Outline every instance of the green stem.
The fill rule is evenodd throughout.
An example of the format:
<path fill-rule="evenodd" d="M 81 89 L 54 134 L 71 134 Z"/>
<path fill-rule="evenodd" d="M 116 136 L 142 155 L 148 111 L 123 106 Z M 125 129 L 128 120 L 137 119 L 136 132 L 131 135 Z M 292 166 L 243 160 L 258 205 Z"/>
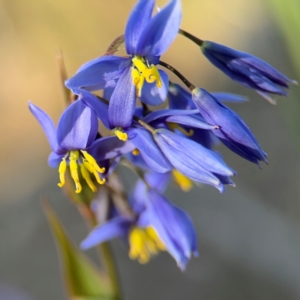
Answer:
<path fill-rule="evenodd" d="M 115 293 L 115 298 L 116 300 L 120 300 L 122 299 L 121 294 L 120 282 L 117 269 L 115 262 L 115 261 L 109 242 L 105 242 L 98 245 L 98 247 L 99 253 L 102 259 L 103 266 L 105 270 L 107 275 L 109 276 L 112 286 L 113 289 Z M 97 222 L 94 214 L 91 210 L 89 205 L 85 204 L 83 204 L 82 209 L 79 209 L 82 215 L 88 224 L 90 228 L 94 228 L 97 224 Z"/>
<path fill-rule="evenodd" d="M 106 271 L 110 278 L 113 289 L 115 292 L 116 300 L 120 300 L 121 298 L 121 291 L 120 287 L 119 278 L 115 261 L 110 244 L 108 243 L 110 242 L 104 242 L 99 245 L 100 252 L 103 259 L 103 261 L 104 267 Z"/>

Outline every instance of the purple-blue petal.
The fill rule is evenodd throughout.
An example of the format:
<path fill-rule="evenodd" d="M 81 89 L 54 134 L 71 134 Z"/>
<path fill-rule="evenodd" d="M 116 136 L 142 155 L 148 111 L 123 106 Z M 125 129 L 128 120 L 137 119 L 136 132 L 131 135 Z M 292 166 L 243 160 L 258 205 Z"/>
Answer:
<path fill-rule="evenodd" d="M 75 75 L 66 81 L 65 85 L 70 89 L 80 88 L 84 88 L 90 90 L 90 91 L 102 89 L 106 87 L 111 85 L 112 81 L 120 77 L 124 69 L 126 69 L 131 63 L 131 59 L 115 56 L 103 56 L 93 60 L 85 64 L 79 69 Z"/>
<path fill-rule="evenodd" d="M 75 90 L 74 93 L 81 95 L 81 99 L 91 108 L 96 112 L 97 116 L 102 122 L 106 128 L 110 128 L 110 125 L 108 119 L 108 105 L 103 102 L 94 95 L 91 93 L 82 89 L 78 89 L 80 90 Z"/>
<path fill-rule="evenodd" d="M 170 172 L 164 173 L 159 173 L 155 172 L 151 171 L 153 172 L 148 172 L 145 174 L 145 178 L 149 185 L 154 189 L 160 193 L 166 192 L 165 191 L 169 183 L 171 178 L 171 174 Z"/>
<path fill-rule="evenodd" d="M 227 107 L 222 104 L 205 90 L 197 88 L 193 92 L 193 99 L 200 112 L 209 124 L 214 125 L 218 125 L 219 129 L 212 131 L 221 141 L 233 151 L 245 158 L 253 162 L 263 161 L 267 162 L 266 153 L 262 150 L 253 134 L 248 127 L 238 115 Z M 253 159 L 250 159 L 252 155 Z"/>
<path fill-rule="evenodd" d="M 154 0 L 139 0 L 135 7 L 133 9 L 130 15 L 126 25 L 125 34 L 125 41 L 126 49 L 127 53 L 133 55 L 137 53 L 136 50 L 139 39 L 142 32 L 147 25 L 151 18 L 152 13 L 155 2 Z"/>
<path fill-rule="evenodd" d="M 170 107 L 172 109 L 194 109 L 196 108 L 192 100 L 191 93 L 182 87 L 178 84 L 173 84 L 172 82 L 169 87 L 169 97 L 168 95 Z"/>
<path fill-rule="evenodd" d="M 223 102 L 232 103 L 241 103 L 247 101 L 248 101 L 248 99 L 247 97 L 235 94 L 223 92 L 212 92 L 211 95 L 217 99 L 219 101 L 223 103 Z"/>
<path fill-rule="evenodd" d="M 115 136 L 109 136 L 111 137 L 106 137 L 98 139 L 94 142 L 91 145 L 87 150 L 97 161 L 102 161 L 108 159 L 115 158 L 115 157 L 132 151 L 135 147 L 130 141 L 126 141 L 126 142 L 120 140 Z"/>
<path fill-rule="evenodd" d="M 163 109 L 155 111 L 154 111 L 150 113 L 143 119 L 146 123 L 150 123 L 161 118 L 163 118 L 171 116 L 182 116 L 186 115 L 199 114 L 199 110 L 197 109 L 192 110 L 178 109 Z"/>
<path fill-rule="evenodd" d="M 197 116 L 183 115 L 174 115 L 166 118 L 166 122 L 178 123 L 179 124 L 191 127 L 208 130 L 212 130 L 216 129 L 216 127 L 208 124 L 201 116 Z"/>
<path fill-rule="evenodd" d="M 129 142 L 130 140 L 140 152 L 140 154 L 143 158 L 148 166 L 154 171 L 160 173 L 164 173 L 169 171 L 173 169 L 167 158 L 165 156 L 154 141 L 152 135 L 146 130 L 142 128 L 134 128 L 127 131 Z"/>
<path fill-rule="evenodd" d="M 87 106 L 83 100 L 77 100 L 68 107 L 63 114 L 60 119 L 58 124 L 57 135 L 57 140 L 61 148 L 66 151 L 73 150 L 86 149 L 94 140 L 96 136 L 98 129 L 98 123 L 97 116 L 94 110 Z"/>
<path fill-rule="evenodd" d="M 131 124 L 135 109 L 136 97 L 136 88 L 132 81 L 132 71 L 130 67 L 125 69 L 123 73 L 119 79 L 117 84 L 112 94 L 109 104 L 108 114 L 109 122 L 112 128 L 117 127 L 128 128 Z"/>
<path fill-rule="evenodd" d="M 148 217 L 152 225 L 155 229 L 165 245 L 168 251 L 174 258 L 177 262 L 178 266 L 184 271 L 186 264 L 193 254 L 198 255 L 196 236 L 195 231 L 190 218 L 185 212 L 178 207 L 172 204 L 164 197 L 156 191 L 152 189 L 149 189 L 148 194 L 149 199 L 148 204 Z"/>
<path fill-rule="evenodd" d="M 41 126 L 47 138 L 51 148 L 53 152 L 59 153 L 63 153 L 64 152 L 59 146 L 57 140 L 57 129 L 56 129 L 54 124 L 50 117 L 41 109 L 29 101 L 28 103 L 29 109 Z"/>
<path fill-rule="evenodd" d="M 162 86 L 161 87 L 157 87 L 156 82 L 152 83 L 145 82 L 142 89 L 142 93 L 140 98 L 142 102 L 148 105 L 156 106 L 162 104 L 167 98 L 169 81 L 167 73 L 162 70 L 157 70 L 159 71 L 162 82 Z"/>
<path fill-rule="evenodd" d="M 58 168 L 61 161 L 65 154 L 58 154 L 54 152 L 51 152 L 48 158 L 48 163 L 51 168 Z"/>
<path fill-rule="evenodd" d="M 228 176 L 232 176 L 236 173 L 232 169 L 228 167 L 219 155 L 212 151 L 206 148 L 190 139 L 183 136 L 180 136 L 168 130 L 164 129 L 158 129 L 155 138 L 158 135 L 163 138 L 165 142 L 169 144 L 170 146 L 178 151 L 186 152 L 184 153 L 189 156 L 205 169 L 212 172 L 222 175 Z"/>
<path fill-rule="evenodd" d="M 136 54 L 143 56 L 153 55 L 158 56 L 162 55 L 168 48 L 176 37 L 177 36 L 181 20 L 181 5 L 180 0 L 172 0 L 169 4 L 153 17 L 141 34 L 138 43 L 136 50 Z"/>
<path fill-rule="evenodd" d="M 119 237 L 125 236 L 127 235 L 131 225 L 133 224 L 133 220 L 128 218 L 123 218 L 119 217 L 111 220 L 105 223 L 94 228 L 89 234 L 82 242 L 81 244 L 81 248 L 85 250 L 95 246 L 99 244 L 113 239 Z"/>

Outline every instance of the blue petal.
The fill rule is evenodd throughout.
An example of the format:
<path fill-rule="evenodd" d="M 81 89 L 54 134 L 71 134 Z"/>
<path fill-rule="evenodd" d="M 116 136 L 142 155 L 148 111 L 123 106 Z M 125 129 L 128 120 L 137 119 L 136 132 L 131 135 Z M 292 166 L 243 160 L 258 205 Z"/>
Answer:
<path fill-rule="evenodd" d="M 29 108 L 31 112 L 37 120 L 43 129 L 45 133 L 51 148 L 53 152 L 60 153 L 64 153 L 64 152 L 59 146 L 57 140 L 57 131 L 53 122 L 49 116 L 41 109 L 29 101 L 28 104 Z"/>
<path fill-rule="evenodd" d="M 281 73 L 270 65 L 264 61 L 254 56 L 248 54 L 247 56 L 239 58 L 240 61 L 259 71 L 266 76 L 273 80 L 278 84 L 284 87 L 288 87 L 287 83 L 293 83 L 295 84 L 296 82 L 288 78 L 288 77 Z"/>
<path fill-rule="evenodd" d="M 253 134 L 248 127 L 236 113 L 216 100 L 213 96 L 203 89 L 198 89 L 198 88 L 193 91 L 193 99 L 200 112 L 209 124 L 218 125 L 220 128 L 211 132 L 221 139 L 221 141 L 233 151 L 245 158 L 253 162 L 263 161 L 267 162 L 266 155 L 259 145 Z"/>
<path fill-rule="evenodd" d="M 169 87 L 169 98 L 170 108 L 173 109 L 187 109 L 187 110 L 196 108 L 192 100 L 191 94 L 190 91 L 185 90 L 184 88 L 177 84 L 176 84 L 171 83 Z"/>
<path fill-rule="evenodd" d="M 167 98 L 169 81 L 167 73 L 162 70 L 159 70 L 160 75 L 162 82 L 162 87 L 158 88 L 155 82 L 153 83 L 149 83 L 145 81 L 144 85 L 142 89 L 142 93 L 140 98 L 142 102 L 148 105 L 156 106 L 162 104 Z"/>
<path fill-rule="evenodd" d="M 128 20 L 125 31 L 125 40 L 126 50 L 128 54 L 136 54 L 136 48 L 141 34 L 144 29 L 147 25 L 151 18 L 152 13 L 155 1 L 156 0 L 140 0 L 137 4 L 133 9 Z"/>
<path fill-rule="evenodd" d="M 160 173 L 164 173 L 169 171 L 173 168 L 167 159 L 158 147 L 154 141 L 152 135 L 147 130 L 140 128 L 135 128 L 127 130 L 129 142 L 130 140 L 140 152 L 140 154 L 143 158 L 148 166 L 154 171 Z"/>
<path fill-rule="evenodd" d="M 117 156 L 133 151 L 135 147 L 130 141 L 124 142 L 120 140 L 115 136 L 109 136 L 111 137 L 106 137 L 98 139 L 93 143 L 92 144 L 87 150 L 97 161 L 102 161 L 108 159 L 114 158 Z"/>
<path fill-rule="evenodd" d="M 133 223 L 132 219 L 126 218 L 116 218 L 94 228 L 89 234 L 82 242 L 81 244 L 81 248 L 85 250 L 95 246 L 106 241 L 108 241 L 118 237 L 126 236 L 130 227 Z"/>
<path fill-rule="evenodd" d="M 150 189 L 148 193 L 149 197 L 148 206 L 148 213 L 150 222 L 157 232 L 159 236 L 164 243 L 168 251 L 174 258 L 181 269 L 184 270 L 187 262 L 193 253 L 197 256 L 197 247 L 196 234 L 190 218 L 185 212 L 178 207 L 172 204 L 164 197 L 153 189 Z"/>
<path fill-rule="evenodd" d="M 221 182 L 213 173 L 228 176 L 234 175 L 234 173 L 215 153 L 193 141 L 164 129 L 159 129 L 154 136 L 155 140 L 162 151 L 171 163 L 177 170 L 193 180 L 214 186 L 222 192 L 224 188 Z"/>
<path fill-rule="evenodd" d="M 97 116 L 102 122 L 106 128 L 110 128 L 110 125 L 108 119 L 108 105 L 104 103 L 94 95 L 82 89 L 78 89 L 80 90 L 75 90 L 74 93 L 81 95 L 81 99 L 84 100 L 85 103 L 96 112 Z"/>
<path fill-rule="evenodd" d="M 166 118 L 166 122 L 178 123 L 179 124 L 201 129 L 212 130 L 216 129 L 216 126 L 209 125 L 201 116 L 193 117 L 195 116 L 183 115 L 174 115 Z"/>
<path fill-rule="evenodd" d="M 67 80 L 65 84 L 68 88 L 72 89 L 77 88 L 84 88 L 90 90 L 90 91 L 102 89 L 110 85 L 112 81 L 120 77 L 124 69 L 128 67 L 131 63 L 131 58 L 126 58 L 114 56 L 102 56 L 83 65 L 77 72 L 74 76 Z"/>
<path fill-rule="evenodd" d="M 199 110 L 197 109 L 192 110 L 178 109 L 162 109 L 150 113 L 143 119 L 146 123 L 150 123 L 158 119 L 167 117 L 172 116 L 179 116 L 195 114 L 199 114 Z"/>
<path fill-rule="evenodd" d="M 98 131 L 98 125 L 97 116 L 94 110 L 88 106 L 81 100 L 77 100 L 67 108 L 61 117 L 58 124 L 57 137 L 58 142 L 61 148 L 65 150 L 65 151 L 74 150 L 86 149 L 94 140 Z"/>
<path fill-rule="evenodd" d="M 51 168 L 58 168 L 59 165 L 62 160 L 62 158 L 63 158 L 65 154 L 58 154 L 54 152 L 51 152 L 48 158 L 48 163 Z"/>
<path fill-rule="evenodd" d="M 171 178 L 171 174 L 170 172 L 164 173 L 159 173 L 155 172 L 151 171 L 153 172 L 148 172 L 145 174 L 145 178 L 148 183 L 152 188 L 161 193 L 165 192 L 166 189 L 169 183 Z"/>
<path fill-rule="evenodd" d="M 185 153 L 185 155 L 189 156 L 205 169 L 212 172 L 222 175 L 228 176 L 232 176 L 236 173 L 232 169 L 228 167 L 218 154 L 183 136 L 180 136 L 168 130 L 164 129 L 160 129 L 156 131 L 155 139 L 158 136 L 162 137 L 165 142 L 169 144 L 172 148 Z"/>
<path fill-rule="evenodd" d="M 132 79 L 131 68 L 127 68 L 119 79 L 117 84 L 111 97 L 109 104 L 108 114 L 109 122 L 112 128 L 117 127 L 128 128 L 131 124 L 135 109 L 136 97 L 136 89 L 133 84 Z"/>
<path fill-rule="evenodd" d="M 141 34 L 138 43 L 136 51 L 138 55 L 145 56 L 151 55 L 155 56 L 159 56 L 163 54 L 168 48 L 176 37 L 177 36 L 181 20 L 181 5 L 180 0 L 172 0 L 169 4 L 153 17 Z"/>
<path fill-rule="evenodd" d="M 248 99 L 247 97 L 235 94 L 223 92 L 212 92 L 211 95 L 217 99 L 219 101 L 223 103 L 223 102 L 234 103 L 241 103 L 247 101 L 248 101 Z"/>

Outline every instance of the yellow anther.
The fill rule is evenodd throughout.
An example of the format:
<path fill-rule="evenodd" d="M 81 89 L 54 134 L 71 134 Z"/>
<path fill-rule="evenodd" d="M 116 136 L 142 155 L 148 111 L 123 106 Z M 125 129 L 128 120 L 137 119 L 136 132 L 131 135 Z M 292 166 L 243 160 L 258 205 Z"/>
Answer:
<path fill-rule="evenodd" d="M 97 188 L 92 181 L 89 173 L 87 169 L 84 165 L 85 164 L 81 164 L 80 169 L 81 167 L 81 172 L 82 176 L 85 180 L 92 191 L 95 192 L 97 191 Z"/>
<path fill-rule="evenodd" d="M 67 167 L 67 163 L 65 158 L 64 157 L 59 166 L 59 168 L 58 172 L 59 172 L 60 183 L 58 183 L 59 188 L 60 187 L 63 187 L 65 184 L 65 174 Z"/>
<path fill-rule="evenodd" d="M 78 193 L 80 193 L 82 191 L 82 187 L 79 180 L 78 169 L 77 161 L 73 159 L 72 160 L 72 156 L 70 156 L 70 170 L 71 176 L 74 181 L 76 188 L 75 192 Z"/>
<path fill-rule="evenodd" d="M 133 67 L 132 72 L 133 83 L 136 87 L 137 86 L 140 80 L 140 74 L 138 70 L 134 68 Z"/>
<path fill-rule="evenodd" d="M 182 190 L 186 192 L 190 190 L 191 189 L 193 184 L 191 180 L 187 177 L 178 171 L 179 170 L 174 169 L 172 172 L 173 176 L 175 180 L 175 181 Z"/>
<path fill-rule="evenodd" d="M 134 156 L 138 156 L 140 153 L 140 152 L 137 148 L 133 150 L 132 153 Z"/>
<path fill-rule="evenodd" d="M 186 130 L 178 124 L 177 123 L 167 122 L 167 124 L 171 130 L 172 129 L 173 131 L 177 130 L 181 132 L 185 135 L 189 137 L 193 135 L 194 133 L 195 132 L 191 129 L 188 131 Z"/>
<path fill-rule="evenodd" d="M 86 151 L 83 150 L 81 151 L 85 158 L 88 162 L 89 164 L 93 166 L 95 170 L 101 173 L 104 173 L 105 172 L 105 168 L 100 168 L 95 159 L 95 158 Z"/>
<path fill-rule="evenodd" d="M 160 75 L 158 70 L 155 65 L 148 66 L 143 58 L 139 56 L 135 56 L 132 60 L 133 65 L 132 72 L 133 84 L 136 86 L 137 90 L 137 96 L 140 97 L 141 93 L 144 83 L 145 79 L 148 83 L 152 83 L 156 81 L 156 84 L 158 88 L 162 88 L 162 83 Z"/>
<path fill-rule="evenodd" d="M 145 78 L 142 74 L 139 78 L 139 80 L 137 84 L 136 85 L 136 95 L 137 97 L 141 97 L 142 89 L 142 88 L 144 84 Z"/>
<path fill-rule="evenodd" d="M 152 255 L 156 254 L 161 250 L 165 250 L 165 246 L 157 234 L 153 227 L 149 227 L 142 229 L 143 228 L 134 227 L 131 231 L 129 237 L 130 250 L 129 255 L 131 259 L 136 259 L 143 264 L 148 262 Z"/>
<path fill-rule="evenodd" d="M 83 164 L 88 171 L 93 174 L 96 180 L 99 184 L 104 184 L 106 182 L 105 178 L 101 179 L 97 170 L 86 160 L 85 161 L 84 159 Z"/>
<path fill-rule="evenodd" d="M 114 134 L 120 139 L 118 140 L 127 141 L 128 137 L 127 133 L 125 133 L 120 130 L 116 130 L 115 129 Z"/>

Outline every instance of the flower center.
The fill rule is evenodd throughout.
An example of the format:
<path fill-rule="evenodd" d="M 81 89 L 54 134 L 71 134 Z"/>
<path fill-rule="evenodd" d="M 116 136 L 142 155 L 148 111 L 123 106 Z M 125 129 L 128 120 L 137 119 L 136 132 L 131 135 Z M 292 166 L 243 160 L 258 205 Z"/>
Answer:
<path fill-rule="evenodd" d="M 90 173 L 92 173 L 99 184 L 105 184 L 105 178 L 101 179 L 98 173 L 104 173 L 106 168 L 100 168 L 95 159 L 95 158 L 86 151 L 82 150 L 75 150 L 67 153 L 65 157 L 62 160 L 59 166 L 59 170 L 60 183 L 58 183 L 59 188 L 65 186 L 65 173 L 67 169 L 67 160 L 69 157 L 69 162 L 70 174 L 75 184 L 76 188 L 75 192 L 79 194 L 82 190 L 82 186 L 80 182 L 78 169 L 80 168 L 81 175 L 88 185 L 93 192 L 96 192 L 97 188 L 90 177 Z"/>
<path fill-rule="evenodd" d="M 156 254 L 160 251 L 166 250 L 165 246 L 155 230 L 152 226 L 144 228 L 134 227 L 130 232 L 129 236 L 130 250 L 129 255 L 131 259 L 136 259 L 143 264 L 148 262 L 152 255 Z"/>
<path fill-rule="evenodd" d="M 159 72 L 158 71 L 155 65 L 151 64 L 150 66 L 146 59 L 140 56 L 134 56 L 132 60 L 133 65 L 132 72 L 133 84 L 136 86 L 137 90 L 137 96 L 141 98 L 141 93 L 145 80 L 149 83 L 152 83 L 156 81 L 156 85 L 159 89 L 160 88 L 162 87 L 162 83 Z"/>

